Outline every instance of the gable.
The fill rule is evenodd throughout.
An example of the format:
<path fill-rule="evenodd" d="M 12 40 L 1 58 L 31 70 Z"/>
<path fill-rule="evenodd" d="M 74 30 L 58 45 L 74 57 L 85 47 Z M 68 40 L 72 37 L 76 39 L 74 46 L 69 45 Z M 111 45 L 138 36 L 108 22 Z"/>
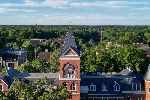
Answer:
<path fill-rule="evenodd" d="M 78 55 L 72 48 L 68 48 L 63 54 L 63 56 L 78 56 Z"/>

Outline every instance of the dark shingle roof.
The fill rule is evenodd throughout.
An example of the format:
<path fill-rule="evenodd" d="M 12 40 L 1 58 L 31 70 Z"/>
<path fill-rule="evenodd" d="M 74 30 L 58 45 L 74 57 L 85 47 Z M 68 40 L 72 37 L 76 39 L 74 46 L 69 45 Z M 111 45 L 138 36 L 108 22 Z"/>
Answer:
<path fill-rule="evenodd" d="M 61 53 L 62 55 L 70 46 L 76 53 L 77 54 L 79 55 L 79 52 L 77 48 L 75 40 L 73 35 L 73 31 L 72 28 L 69 28 L 68 31 L 67 37 L 66 37 L 64 45 L 62 48 Z"/>

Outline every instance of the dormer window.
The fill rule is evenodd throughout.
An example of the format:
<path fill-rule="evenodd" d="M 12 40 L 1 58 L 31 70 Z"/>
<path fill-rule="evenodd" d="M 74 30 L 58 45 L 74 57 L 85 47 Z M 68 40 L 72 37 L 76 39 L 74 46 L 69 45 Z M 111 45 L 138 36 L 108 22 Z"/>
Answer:
<path fill-rule="evenodd" d="M 114 86 L 114 91 L 120 91 L 120 85 L 115 81 L 114 80 L 114 84 L 113 88 Z"/>
<path fill-rule="evenodd" d="M 90 86 L 90 91 L 96 91 L 96 85 L 93 84 L 93 82 Z"/>
<path fill-rule="evenodd" d="M 76 90 L 76 85 L 77 84 L 73 83 L 71 85 L 71 90 Z"/>
<path fill-rule="evenodd" d="M 120 91 L 120 87 L 121 86 L 118 85 L 114 86 L 114 91 Z"/>
<path fill-rule="evenodd" d="M 132 84 L 132 90 L 141 90 L 141 84 Z"/>
<path fill-rule="evenodd" d="M 106 85 L 102 85 L 102 91 L 108 91 L 107 86 Z"/>
<path fill-rule="evenodd" d="M 107 86 L 107 85 L 103 82 L 101 86 L 101 90 L 104 91 L 108 91 Z"/>

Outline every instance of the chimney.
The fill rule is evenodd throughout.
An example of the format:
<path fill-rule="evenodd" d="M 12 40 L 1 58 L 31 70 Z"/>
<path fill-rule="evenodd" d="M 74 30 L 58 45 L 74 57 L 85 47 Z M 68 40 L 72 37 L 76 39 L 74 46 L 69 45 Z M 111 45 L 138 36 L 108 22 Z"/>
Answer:
<path fill-rule="evenodd" d="M 103 31 L 102 30 L 102 26 L 100 29 L 100 42 L 102 42 L 102 35 Z"/>
<path fill-rule="evenodd" d="M 136 70 L 137 75 L 138 74 L 140 74 L 140 69 L 138 67 Z"/>
<path fill-rule="evenodd" d="M 48 52 L 48 49 L 45 49 L 45 52 Z"/>

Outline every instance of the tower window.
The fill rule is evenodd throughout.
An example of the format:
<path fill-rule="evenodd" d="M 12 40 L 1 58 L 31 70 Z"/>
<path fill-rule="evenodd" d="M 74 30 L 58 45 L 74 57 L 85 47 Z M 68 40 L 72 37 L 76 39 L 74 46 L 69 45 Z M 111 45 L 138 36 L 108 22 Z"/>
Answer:
<path fill-rule="evenodd" d="M 3 91 L 3 84 L 0 84 L 0 91 Z"/>
<path fill-rule="evenodd" d="M 148 93 L 150 93 L 150 88 L 149 86 Z"/>
<path fill-rule="evenodd" d="M 74 72 L 75 69 L 74 66 L 70 65 L 72 64 L 67 64 L 64 68 L 64 77 L 67 78 L 74 78 L 75 77 Z"/>
<path fill-rule="evenodd" d="M 63 82 L 62 85 L 67 88 L 67 83 L 65 82 Z"/>
<path fill-rule="evenodd" d="M 76 90 L 76 84 L 72 83 L 71 86 L 71 90 Z"/>

